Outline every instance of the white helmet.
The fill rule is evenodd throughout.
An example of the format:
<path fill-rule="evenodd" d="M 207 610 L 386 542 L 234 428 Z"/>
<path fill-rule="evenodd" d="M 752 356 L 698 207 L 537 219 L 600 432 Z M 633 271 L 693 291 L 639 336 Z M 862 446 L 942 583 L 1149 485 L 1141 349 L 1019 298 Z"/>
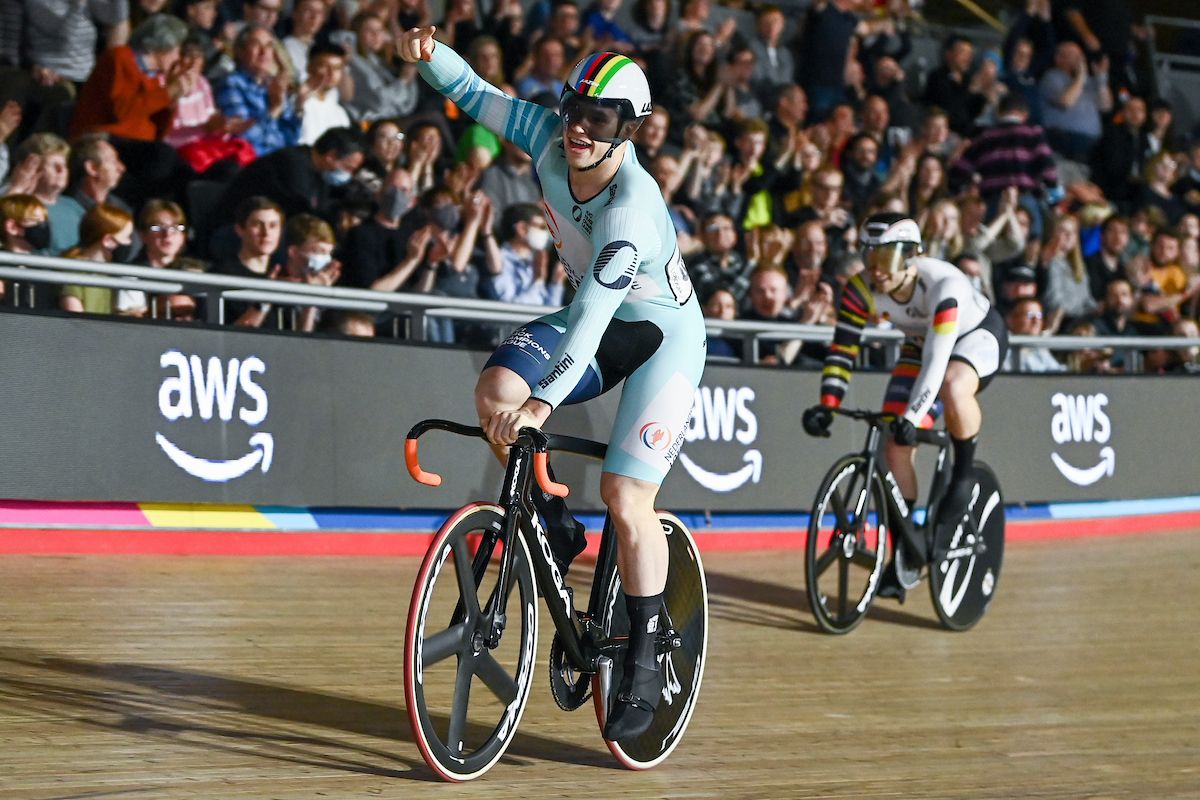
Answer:
<path fill-rule="evenodd" d="M 860 239 L 865 265 L 872 270 L 895 273 L 904 268 L 908 259 L 923 252 L 920 228 L 914 220 L 901 213 L 886 212 L 872 215 L 863 224 L 860 230 Z"/>
<path fill-rule="evenodd" d="M 909 243 L 921 247 L 921 235 L 920 228 L 914 220 L 901 213 L 885 212 L 872 215 L 863 223 L 860 233 L 860 241 L 863 247 L 874 246 L 896 242 Z"/>
<path fill-rule="evenodd" d="M 561 95 L 577 94 L 603 104 L 617 107 L 626 119 L 639 119 L 649 115 L 652 110 L 651 96 L 646 76 L 640 67 L 628 57 L 615 52 L 600 52 L 585 57 L 571 70 Z"/>

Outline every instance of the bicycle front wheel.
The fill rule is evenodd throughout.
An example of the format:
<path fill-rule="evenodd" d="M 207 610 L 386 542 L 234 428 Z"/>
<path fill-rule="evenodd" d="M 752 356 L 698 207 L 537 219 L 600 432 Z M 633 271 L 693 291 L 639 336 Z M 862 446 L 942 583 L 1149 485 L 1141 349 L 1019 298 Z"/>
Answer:
<path fill-rule="evenodd" d="M 536 594 L 529 555 L 521 537 L 509 545 L 516 548 L 507 586 L 499 586 L 499 567 L 506 544 L 497 538 L 504 525 L 504 511 L 494 504 L 468 504 L 450 517 L 438 532 L 423 561 L 414 588 L 406 627 L 404 671 L 406 702 L 415 742 L 428 765 L 445 780 L 466 781 L 483 775 L 503 755 L 515 732 L 531 690 L 537 634 Z M 496 647 L 488 647 L 490 610 L 497 603 L 505 603 L 507 624 Z"/>
<path fill-rule="evenodd" d="M 605 740 L 609 750 L 624 767 L 637 770 L 648 769 L 664 761 L 679 744 L 694 712 L 701 685 L 706 657 L 709 621 L 707 584 L 699 551 L 687 527 L 674 515 L 660 511 L 659 518 L 668 543 L 669 563 L 664 603 L 669 623 L 678 634 L 679 646 L 659 656 L 664 685 L 650 728 L 639 736 L 617 742 Z M 601 615 L 602 628 L 608 637 L 628 637 L 629 621 L 619 575 L 614 564 L 609 574 L 601 577 L 606 587 Z M 593 677 L 593 698 L 599 727 L 603 733 L 607 712 L 617 697 L 624 650 L 615 657 L 614 678 L 607 698 L 601 690 L 599 676 Z M 660 617 L 660 625 L 668 624 L 667 619 Z"/>
<path fill-rule="evenodd" d="M 975 484 L 968 512 L 960 525 L 937 527 L 929 575 L 931 596 L 935 610 L 943 626 L 951 630 L 961 631 L 969 629 L 981 619 L 994 597 L 1003 559 L 1005 526 L 1005 510 L 998 480 L 990 468 L 980 462 L 976 462 L 973 476 Z"/>
<path fill-rule="evenodd" d="M 885 562 L 887 539 L 884 487 L 876 474 L 867 470 L 866 457 L 849 454 L 831 468 L 821 486 L 811 513 L 806 544 L 806 574 L 807 596 L 817 622 L 824 631 L 837 634 L 847 633 L 860 624 L 872 603 Z"/>

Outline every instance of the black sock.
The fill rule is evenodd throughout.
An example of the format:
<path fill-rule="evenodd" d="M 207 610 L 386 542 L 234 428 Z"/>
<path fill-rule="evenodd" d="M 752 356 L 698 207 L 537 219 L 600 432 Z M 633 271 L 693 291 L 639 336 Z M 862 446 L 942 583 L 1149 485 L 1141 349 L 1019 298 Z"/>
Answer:
<path fill-rule="evenodd" d="M 658 664 L 655 644 L 660 621 L 660 613 L 664 596 L 660 593 L 655 595 L 642 597 L 630 595 L 626 595 L 626 608 L 630 623 L 629 644 L 626 655 L 626 664 L 634 664 L 648 670 L 658 670 Z"/>
<path fill-rule="evenodd" d="M 974 461 L 974 457 L 978 435 L 963 440 L 952 436 L 951 440 L 954 452 L 954 460 L 951 478 L 952 483 L 961 483 L 968 480 Z"/>
<path fill-rule="evenodd" d="M 914 497 L 902 497 L 909 511 L 909 517 L 911 517 L 916 508 L 917 499 Z"/>

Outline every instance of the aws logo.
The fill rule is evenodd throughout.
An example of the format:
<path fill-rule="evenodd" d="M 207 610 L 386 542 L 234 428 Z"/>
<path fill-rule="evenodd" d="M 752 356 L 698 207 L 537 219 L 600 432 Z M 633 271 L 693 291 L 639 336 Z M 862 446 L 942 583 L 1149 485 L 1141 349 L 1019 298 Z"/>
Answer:
<path fill-rule="evenodd" d="M 171 349 L 160 356 L 160 367 L 169 372 L 163 378 L 158 391 L 158 409 L 167 422 L 198 418 L 206 422 L 217 420 L 222 424 L 233 420 L 235 412 L 240 421 L 252 427 L 261 426 L 269 413 L 268 395 L 258 381 L 267 369 L 260 357 L 232 358 L 225 362 L 215 355 L 205 361 L 198 355 L 187 355 Z M 271 468 L 274 445 L 272 433 L 257 431 L 249 437 L 249 452 L 235 459 L 211 460 L 187 452 L 162 433 L 156 433 L 155 441 L 171 461 L 190 475 L 209 482 L 226 482 L 242 476 L 259 466 L 264 474 Z"/>
<path fill-rule="evenodd" d="M 685 435 L 688 442 L 703 440 L 741 445 L 747 448 L 742 455 L 744 466 L 731 473 L 720 473 L 704 469 L 684 452 L 678 459 L 692 478 L 709 490 L 722 493 L 734 491 L 747 483 L 760 481 L 763 461 L 761 451 L 751 447 L 756 441 L 758 430 L 757 418 L 751 407 L 756 398 L 755 390 L 749 387 L 728 388 L 702 386 L 696 390 L 693 407 Z"/>
<path fill-rule="evenodd" d="M 1057 452 L 1051 452 L 1051 459 L 1061 474 L 1069 481 L 1079 486 L 1088 486 L 1096 483 L 1106 476 L 1112 477 L 1115 467 L 1115 452 L 1112 447 L 1107 445 L 1112 433 L 1112 422 L 1105 409 L 1109 401 L 1106 394 L 1082 395 L 1070 395 L 1059 392 L 1053 395 L 1050 400 L 1056 410 L 1051 422 L 1052 437 L 1057 444 L 1092 442 L 1104 445 L 1099 451 L 1100 463 L 1087 467 L 1077 467 L 1067 461 Z"/>

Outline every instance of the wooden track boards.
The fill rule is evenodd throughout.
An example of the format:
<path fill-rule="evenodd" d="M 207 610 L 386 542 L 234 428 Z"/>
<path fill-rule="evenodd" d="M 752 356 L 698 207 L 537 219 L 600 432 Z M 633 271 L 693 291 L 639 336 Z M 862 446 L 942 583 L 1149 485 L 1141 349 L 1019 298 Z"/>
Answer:
<path fill-rule="evenodd" d="M 700 704 L 682 745 L 661 768 L 637 774 L 619 769 L 601 742 L 589 704 L 572 715 L 558 711 L 549 696 L 544 663 L 550 628 L 544 612 L 533 695 L 510 753 L 482 780 L 458 788 L 435 783 L 412 742 L 403 703 L 401 639 L 417 560 L 182 558 L 6 557 L 0 570 L 0 797 L 10 800 L 65 798 L 565 797 L 1134 798 L 1200 797 L 1200 636 L 1196 622 L 1200 532 L 1011 545 L 993 607 L 976 630 L 957 635 L 938 628 L 924 585 L 902 606 L 883 600 L 860 628 L 844 638 L 819 634 L 805 606 L 801 552 L 706 555 L 712 599 L 712 643 Z"/>

